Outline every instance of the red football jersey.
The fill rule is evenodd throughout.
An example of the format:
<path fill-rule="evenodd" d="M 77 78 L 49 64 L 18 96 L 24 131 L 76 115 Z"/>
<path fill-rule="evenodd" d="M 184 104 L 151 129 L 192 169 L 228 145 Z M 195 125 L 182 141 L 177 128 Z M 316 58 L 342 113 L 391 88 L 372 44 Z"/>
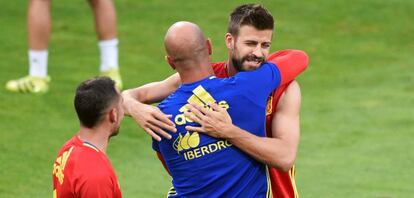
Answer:
<path fill-rule="evenodd" d="M 63 145 L 53 166 L 53 184 L 54 188 L 53 195 L 54 198 L 78 198 L 82 197 L 87 198 L 91 197 L 98 198 L 121 198 L 122 196 L 116 175 L 109 160 L 106 155 L 97 149 L 96 147 L 89 143 L 81 141 L 78 136 L 75 136 Z"/>
<path fill-rule="evenodd" d="M 279 100 L 282 94 L 290 83 L 302 72 L 307 68 L 308 62 L 308 57 L 305 52 L 298 50 L 282 50 L 271 54 L 268 58 L 267 61 L 271 62 L 277 65 L 281 73 L 282 80 L 280 85 L 269 97 L 266 109 L 266 134 L 268 137 L 272 137 L 271 124 Z M 297 191 L 294 176 L 295 178 L 295 166 L 287 172 L 284 172 L 269 166 L 269 172 L 272 188 L 273 197 L 278 198 L 295 198 L 299 197 Z M 220 78 L 224 78 L 229 77 L 226 67 L 227 62 L 219 62 L 217 63 L 213 63 L 212 66 L 216 76 Z"/>

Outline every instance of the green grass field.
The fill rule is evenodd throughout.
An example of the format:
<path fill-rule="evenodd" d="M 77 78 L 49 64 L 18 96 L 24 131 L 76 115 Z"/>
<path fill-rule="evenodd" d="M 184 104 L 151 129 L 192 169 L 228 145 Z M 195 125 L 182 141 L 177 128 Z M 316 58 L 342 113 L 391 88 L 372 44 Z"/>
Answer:
<path fill-rule="evenodd" d="M 410 138 L 414 130 L 414 25 L 414 1 L 402 0 L 383 1 L 373 0 L 362 0 L 357 2 L 320 0 L 308 1 L 260 1 L 275 15 L 277 27 L 274 36 L 272 51 L 289 48 L 306 50 L 310 57 L 310 67 L 298 80 L 301 85 L 303 97 L 301 120 L 301 142 L 297 162 L 297 184 L 301 197 L 361 197 L 388 198 L 413 196 L 414 170 L 412 165 L 414 158 L 414 141 Z M 60 146 L 78 130 L 78 123 L 72 102 L 76 86 L 82 81 L 97 74 L 99 61 L 92 15 L 85 0 L 62 0 L 52 2 L 53 32 L 49 49 L 49 73 L 52 77 L 51 91 L 44 95 L 24 95 L 7 93 L 4 88 L 6 81 L 27 73 L 27 41 L 26 18 L 27 0 L 2 1 L 0 9 L 0 127 L 0 197 L 52 197 L 51 175 L 53 163 Z M 120 46 L 120 61 L 125 87 L 129 88 L 162 79 L 173 73 L 164 61 L 163 37 L 167 28 L 175 21 L 186 20 L 199 24 L 213 41 L 214 50 L 213 61 L 225 60 L 227 56 L 224 40 L 228 15 L 234 7 L 247 1 L 164 1 L 160 0 L 148 1 L 116 0 Z M 120 135 L 110 141 L 108 154 L 117 173 L 124 197 L 164 197 L 170 184 L 170 180 L 152 151 L 150 138 L 129 118 L 125 118 Z"/>

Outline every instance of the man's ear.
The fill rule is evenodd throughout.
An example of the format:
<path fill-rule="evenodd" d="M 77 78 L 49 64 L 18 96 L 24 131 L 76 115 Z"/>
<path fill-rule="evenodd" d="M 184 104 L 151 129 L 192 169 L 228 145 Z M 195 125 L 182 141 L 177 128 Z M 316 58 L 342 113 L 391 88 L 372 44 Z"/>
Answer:
<path fill-rule="evenodd" d="M 172 58 L 170 56 L 166 55 L 165 58 L 165 59 L 172 69 L 175 70 L 176 67 L 174 63 Z"/>
<path fill-rule="evenodd" d="M 234 38 L 230 33 L 226 33 L 225 36 L 225 41 L 226 45 L 229 50 L 233 50 L 234 42 Z"/>
<path fill-rule="evenodd" d="M 112 124 L 113 123 L 117 122 L 118 118 L 119 120 L 118 116 L 118 112 L 116 108 L 112 108 L 109 112 L 109 120 Z"/>
<path fill-rule="evenodd" d="M 212 45 L 211 40 L 209 37 L 206 42 L 209 54 L 210 55 L 212 55 L 212 51 L 213 53 L 212 49 Z"/>

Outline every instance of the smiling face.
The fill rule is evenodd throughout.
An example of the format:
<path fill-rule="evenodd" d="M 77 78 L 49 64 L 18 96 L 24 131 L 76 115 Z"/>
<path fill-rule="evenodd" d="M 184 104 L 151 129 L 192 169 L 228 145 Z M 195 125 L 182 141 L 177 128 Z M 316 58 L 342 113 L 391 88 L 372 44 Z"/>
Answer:
<path fill-rule="evenodd" d="M 230 55 L 231 63 L 237 71 L 249 71 L 257 69 L 261 64 L 265 62 L 270 50 L 272 36 L 273 30 L 259 30 L 252 26 L 248 25 L 244 25 L 240 27 L 237 37 L 229 33 L 226 34 L 226 40 L 227 46 L 230 51 Z"/>

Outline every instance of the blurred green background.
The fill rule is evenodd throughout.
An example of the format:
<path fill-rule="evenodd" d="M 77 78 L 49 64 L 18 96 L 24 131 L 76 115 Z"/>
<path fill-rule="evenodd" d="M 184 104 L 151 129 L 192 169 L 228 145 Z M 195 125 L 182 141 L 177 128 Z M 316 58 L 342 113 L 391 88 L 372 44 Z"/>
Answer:
<path fill-rule="evenodd" d="M 414 142 L 410 137 L 414 131 L 414 1 L 402 0 L 389 0 L 332 1 L 326 0 L 302 1 L 277 1 L 254 1 L 263 4 L 271 11 L 276 20 L 272 51 L 289 48 L 306 50 L 310 58 L 309 68 L 298 80 L 301 85 L 303 97 L 301 120 L 301 142 L 297 160 L 297 184 L 301 197 L 413 197 L 414 169 Z M 52 197 L 51 175 L 53 162 L 62 144 L 78 130 L 78 123 L 72 102 L 75 88 L 81 81 L 98 74 L 99 56 L 91 11 L 85 0 L 55 0 L 52 5 L 53 31 L 49 48 L 49 73 L 52 77 L 51 91 L 44 95 L 27 95 L 7 93 L 4 88 L 6 81 L 26 74 L 28 70 L 26 17 L 27 1 L 16 0 L 12 1 L 2 1 L 0 9 L 0 153 L 0 197 Z M 120 0 L 115 2 L 117 8 L 121 72 L 123 76 L 125 88 L 130 88 L 149 82 L 163 79 L 173 73 L 164 60 L 163 36 L 168 27 L 175 21 L 186 20 L 197 23 L 212 40 L 214 49 L 213 61 L 226 61 L 227 53 L 224 43 L 228 14 L 237 6 L 248 1 L 165 1 L 161 0 L 145 1 Z M 164 197 L 170 185 L 170 180 L 152 151 L 150 138 L 129 118 L 125 118 L 120 135 L 110 141 L 108 154 L 117 173 L 124 197 Z"/>

